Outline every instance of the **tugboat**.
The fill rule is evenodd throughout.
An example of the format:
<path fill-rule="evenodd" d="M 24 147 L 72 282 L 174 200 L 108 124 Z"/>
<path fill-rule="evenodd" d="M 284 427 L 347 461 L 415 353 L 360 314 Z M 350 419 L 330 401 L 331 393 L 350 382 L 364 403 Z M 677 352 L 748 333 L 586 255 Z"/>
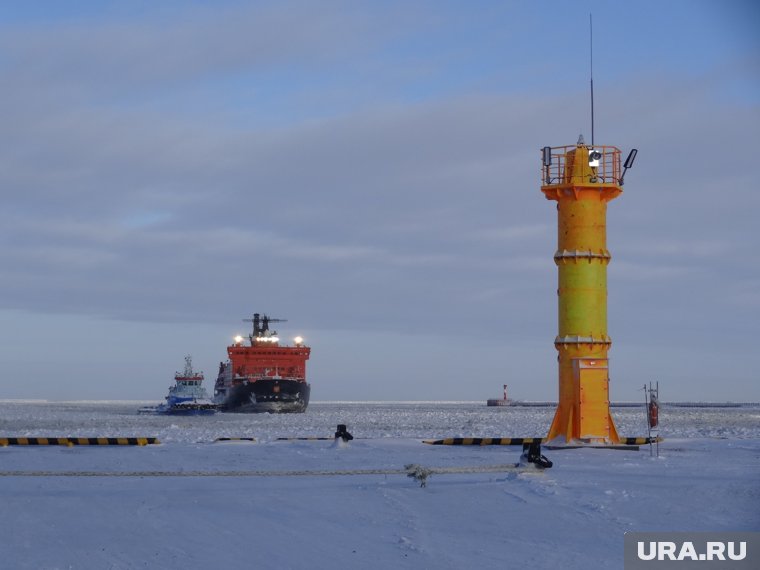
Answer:
<path fill-rule="evenodd" d="M 302 337 L 295 337 L 293 346 L 281 346 L 276 331 L 269 329 L 270 322 L 287 322 L 283 319 L 271 318 L 265 314 L 255 313 L 252 319 L 243 319 L 253 324 L 253 331 L 248 337 L 248 345 L 244 345 L 244 338 L 240 336 L 235 337 L 233 344 L 227 347 L 228 361 L 220 363 L 219 372 L 215 385 L 214 400 L 223 412 L 262 413 L 300 413 L 305 411 L 309 403 L 310 385 L 306 381 L 306 362 L 309 358 L 311 349 L 305 345 Z"/>
<path fill-rule="evenodd" d="M 155 412 L 160 414 L 175 415 L 207 415 L 216 413 L 218 406 L 211 400 L 202 384 L 204 377 L 202 372 L 194 371 L 192 367 L 192 358 L 188 354 L 185 358 L 185 365 L 184 372 L 175 372 L 175 385 L 169 388 L 169 393 L 166 397 L 166 402 L 156 407 Z"/>

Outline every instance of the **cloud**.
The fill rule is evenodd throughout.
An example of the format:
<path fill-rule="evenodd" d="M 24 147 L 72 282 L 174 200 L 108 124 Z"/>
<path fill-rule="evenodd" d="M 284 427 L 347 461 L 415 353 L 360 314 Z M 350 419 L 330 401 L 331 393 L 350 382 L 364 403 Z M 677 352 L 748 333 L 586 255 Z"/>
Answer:
<path fill-rule="evenodd" d="M 527 224 L 503 227 L 494 227 L 477 231 L 472 237 L 489 241 L 506 242 L 525 241 L 537 237 L 544 236 L 554 229 L 548 224 L 541 223 L 539 224 Z"/>
<path fill-rule="evenodd" d="M 38 284 L 3 296 L 10 307 L 32 308 L 66 296 L 67 307 L 125 317 L 137 308 L 159 320 L 199 309 L 207 319 L 244 303 L 244 283 L 253 284 L 258 296 L 285 305 L 297 291 L 319 292 L 323 305 L 372 302 L 389 327 L 409 302 L 439 321 L 454 299 L 475 322 L 495 309 L 494 281 L 510 281 L 509 289 L 530 289 L 536 271 L 549 277 L 536 291 L 545 290 L 547 305 L 554 297 L 555 213 L 538 189 L 538 136 L 532 145 L 504 133 L 550 130 L 544 121 L 560 100 L 523 101 L 519 96 L 463 96 L 431 104 L 396 105 L 296 126 L 241 133 L 222 125 L 200 126 L 133 113 L 127 119 L 101 109 L 92 123 L 72 121 L 49 129 L 33 146 L 36 154 L 9 172 L 20 188 L 3 220 L 17 242 L 12 264 L 16 282 Z M 616 277 L 641 282 L 687 279 L 694 270 L 684 259 L 729 256 L 737 248 L 731 236 L 691 235 L 689 202 L 676 215 L 673 209 L 685 198 L 678 171 L 657 179 L 654 188 L 640 182 L 650 174 L 660 146 L 670 142 L 647 140 L 622 198 L 610 204 L 610 239 Z M 367 308 L 354 307 L 339 326 L 378 326 L 377 319 L 366 319 Z M 44 294 L 43 275 L 60 272 L 56 297 Z M 503 297 L 501 310 L 517 315 L 526 312 L 517 298 Z M 206 274 L 177 288 L 172 283 L 190 270 Z M 320 310 L 305 303 L 299 309 L 316 316 Z M 75 254 L 89 263 L 65 264 Z M 712 183 L 709 177 L 688 182 L 701 186 Z M 636 225 L 644 221 L 648 225 L 643 239 Z M 654 214 L 643 200 L 660 207 Z M 667 264 L 652 263 L 652 255 Z"/>
<path fill-rule="evenodd" d="M 617 251 L 639 255 L 648 255 L 660 257 L 681 258 L 704 258 L 717 257 L 728 254 L 731 248 L 731 243 L 726 240 L 715 239 L 709 240 L 702 240 L 696 239 L 692 241 L 681 240 L 673 238 L 660 241 L 644 237 L 619 247 Z"/>
<path fill-rule="evenodd" d="M 387 6 L 274 2 L 176 9 L 153 7 L 147 15 L 109 12 L 45 23 L 17 22 L 0 33 L 4 87 L 0 97 L 5 113 L 0 149 L 0 265 L 0 309 L 145 322 L 185 330 L 189 322 L 229 324 L 258 309 L 291 318 L 307 329 L 392 336 L 436 333 L 432 348 L 460 330 L 495 343 L 490 355 L 519 354 L 527 344 L 545 347 L 553 364 L 552 340 L 556 332 L 556 210 L 540 191 L 540 147 L 574 143 L 580 133 L 590 135 L 584 59 L 558 58 L 562 34 L 544 32 L 545 13 L 518 18 L 513 4 L 465 15 L 448 5 L 399 3 Z M 610 335 L 628 341 L 645 338 L 647 346 L 693 345 L 695 351 L 748 346 L 751 329 L 760 317 L 757 296 L 759 257 L 754 238 L 759 199 L 752 169 L 760 119 L 756 57 L 734 58 L 724 65 L 707 64 L 696 52 L 683 63 L 674 56 L 697 48 L 723 58 L 709 34 L 649 64 L 647 55 L 662 49 L 657 36 L 624 48 L 644 50 L 634 68 L 622 70 L 614 61 L 596 79 L 596 141 L 640 150 L 621 197 L 608 204 Z M 478 340 L 472 340 L 460 358 L 476 360 Z M 632 24 L 620 31 L 638 37 L 648 28 Z M 629 16 L 651 21 L 645 8 Z M 672 44 L 672 29 L 663 26 L 662 37 Z"/>
<path fill-rule="evenodd" d="M 335 327 L 393 327 L 400 315 L 413 310 L 421 319 L 443 324 L 454 305 L 472 324 L 496 322 L 495 312 L 530 323 L 526 297 L 552 309 L 555 297 L 555 211 L 539 192 L 539 147 L 573 142 L 587 128 L 585 93 L 526 94 L 523 88 L 443 92 L 433 99 L 401 100 L 390 90 L 339 111 L 260 125 L 245 120 L 251 106 L 229 106 L 217 114 L 218 91 L 208 89 L 215 78 L 237 76 L 238 87 L 255 89 L 258 73 L 286 69 L 329 73 L 393 47 L 387 43 L 414 28 L 412 22 L 391 33 L 359 10 L 271 7 L 191 13 L 167 30 L 161 21 L 75 22 L 61 27 L 16 29 L 2 41 L 12 47 L 10 81 L 3 96 L 10 105 L 5 142 L 1 144 L 3 186 L 9 197 L 0 218 L 10 248 L 3 255 L 10 284 L 1 292 L 5 308 L 68 308 L 69 311 L 168 320 L 197 311 L 199 320 L 239 311 L 252 297 L 295 309 L 315 322 L 333 305 L 342 306 Z M 757 254 L 746 239 L 758 201 L 749 172 L 756 107 L 739 108 L 719 97 L 718 69 L 684 81 L 683 77 L 636 76 L 600 92 L 597 139 L 641 150 L 623 195 L 609 205 L 610 278 L 624 295 L 662 290 L 662 281 L 682 286 L 697 281 L 709 297 L 717 284 L 700 276 L 737 269 Z M 285 79 L 282 92 L 290 102 L 342 89 L 341 78 L 313 85 L 292 99 Z M 163 104 L 195 97 L 209 112 L 173 112 Z M 376 74 L 393 66 L 374 60 Z"/>
<path fill-rule="evenodd" d="M 152 19 L 104 16 L 95 21 L 89 18 L 44 24 L 15 25 L 4 30 L 0 44 L 5 52 L 12 55 L 7 66 L 18 85 L 30 87 L 44 79 L 56 86 L 64 97 L 88 93 L 101 95 L 121 96 L 182 81 L 296 63 L 303 64 L 325 63 L 346 53 L 346 47 L 356 49 L 370 44 L 375 34 L 366 15 L 341 2 L 319 7 L 309 2 L 291 2 L 287 6 L 280 3 L 260 3 L 256 6 L 238 6 L 190 7 L 181 12 L 154 13 Z"/>

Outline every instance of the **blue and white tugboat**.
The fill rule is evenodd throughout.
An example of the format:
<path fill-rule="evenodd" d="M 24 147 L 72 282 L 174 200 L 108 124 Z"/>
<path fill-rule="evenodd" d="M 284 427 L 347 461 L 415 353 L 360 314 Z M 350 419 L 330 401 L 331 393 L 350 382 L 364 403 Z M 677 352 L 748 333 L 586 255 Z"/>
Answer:
<path fill-rule="evenodd" d="M 211 400 L 202 384 L 204 377 L 202 372 L 194 371 L 192 367 L 192 358 L 188 354 L 185 358 L 185 366 L 184 371 L 175 373 L 175 385 L 169 388 L 169 393 L 166 397 L 166 402 L 156 407 L 155 412 L 160 414 L 175 415 L 205 415 L 217 413 L 218 406 Z"/>

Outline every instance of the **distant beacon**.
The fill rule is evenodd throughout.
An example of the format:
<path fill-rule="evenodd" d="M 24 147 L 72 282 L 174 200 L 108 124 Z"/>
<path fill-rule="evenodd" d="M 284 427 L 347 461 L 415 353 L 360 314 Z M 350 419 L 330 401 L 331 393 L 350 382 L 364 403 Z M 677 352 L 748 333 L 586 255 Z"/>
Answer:
<path fill-rule="evenodd" d="M 548 441 L 582 444 L 618 444 L 620 440 L 610 412 L 608 352 L 612 343 L 607 331 L 607 266 L 612 256 L 606 246 L 606 204 L 621 194 L 625 172 L 632 164 L 637 150 L 632 150 L 621 171 L 621 150 L 611 146 L 587 146 L 581 136 L 575 146 L 544 147 L 541 190 L 547 199 L 556 201 L 558 214 L 558 247 L 554 257 L 558 270 L 558 334 L 554 342 L 559 354 L 559 403 L 547 437 Z"/>

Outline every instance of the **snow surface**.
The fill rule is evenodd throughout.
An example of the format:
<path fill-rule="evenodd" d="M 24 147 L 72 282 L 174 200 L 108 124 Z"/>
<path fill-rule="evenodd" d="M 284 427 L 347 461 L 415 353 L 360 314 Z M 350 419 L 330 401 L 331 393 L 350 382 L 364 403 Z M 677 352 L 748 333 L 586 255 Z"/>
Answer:
<path fill-rule="evenodd" d="M 0 402 L 0 437 L 39 436 L 158 436 L 162 445 L 142 447 L 0 447 L 0 472 L 202 472 L 205 476 L 5 476 L 0 479 L 0 566 L 10 568 L 391 568 L 480 569 L 517 567 L 586 569 L 623 567 L 623 534 L 628 531 L 697 531 L 760 530 L 760 408 L 704 409 L 662 409 L 663 436 L 659 457 L 652 457 L 647 446 L 637 452 L 584 449 L 543 451 L 555 464 L 546 472 L 435 474 L 424 488 L 404 475 L 212 476 L 215 471 L 324 471 L 401 468 L 410 462 L 429 467 L 474 467 L 517 462 L 520 448 L 425 446 L 420 439 L 433 437 L 478 436 L 509 437 L 545 435 L 554 410 L 539 408 L 489 408 L 475 403 L 420 404 L 312 404 L 304 415 L 218 415 L 187 418 L 137 415 L 140 403 Z M 620 433 L 627 436 L 644 436 L 643 408 L 613 410 Z M 331 436 L 340 422 L 357 438 L 343 447 L 331 441 L 278 441 L 276 437 Z M 258 442 L 213 443 L 217 437 L 256 437 Z"/>

